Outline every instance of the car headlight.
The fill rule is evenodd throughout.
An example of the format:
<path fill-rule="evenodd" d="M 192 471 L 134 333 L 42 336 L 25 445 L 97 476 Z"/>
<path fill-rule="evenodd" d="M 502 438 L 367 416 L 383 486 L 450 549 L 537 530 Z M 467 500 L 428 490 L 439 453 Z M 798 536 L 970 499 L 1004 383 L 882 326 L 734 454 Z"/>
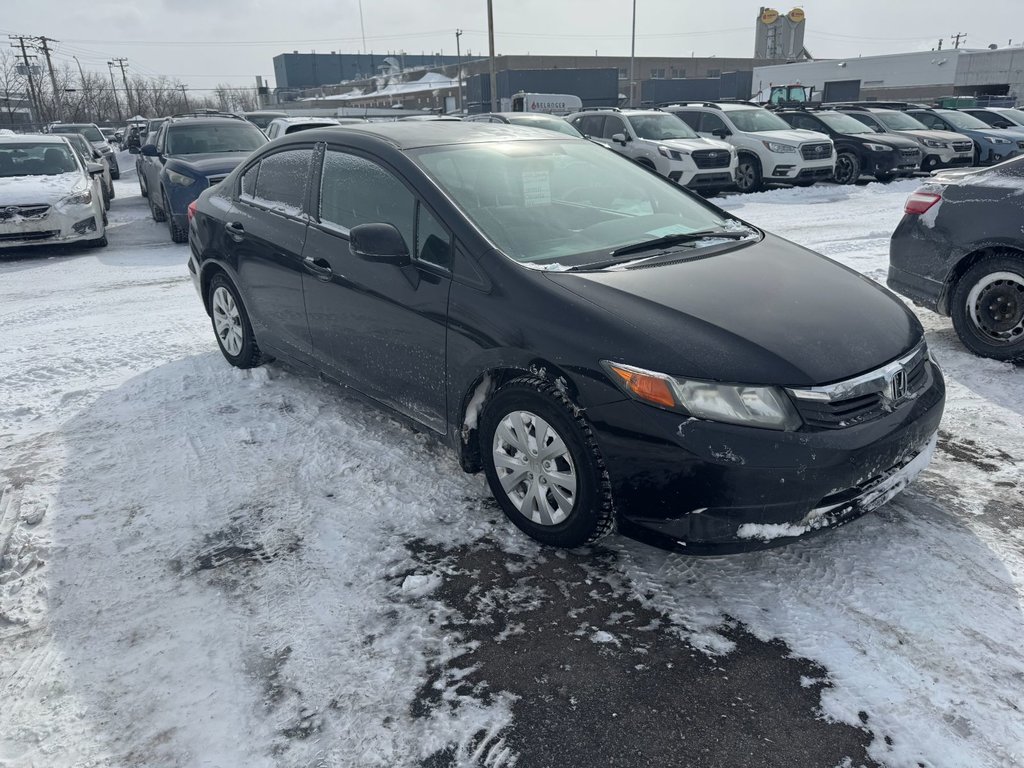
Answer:
<path fill-rule="evenodd" d="M 926 138 L 921 140 L 925 147 L 934 148 L 939 148 L 941 149 L 948 148 L 948 143 L 941 141 Z"/>
<path fill-rule="evenodd" d="M 764 146 L 772 152 L 779 153 L 795 153 L 798 149 L 794 146 L 777 142 L 763 141 Z"/>
<path fill-rule="evenodd" d="M 1009 144 L 1013 143 L 1010 140 L 998 137 L 986 137 L 990 143 L 1000 145 L 1005 144 Z"/>
<path fill-rule="evenodd" d="M 893 148 L 889 146 L 875 143 L 867 143 L 864 145 L 869 151 L 880 152 L 893 151 Z"/>
<path fill-rule="evenodd" d="M 682 160 L 684 155 L 688 155 L 690 153 L 674 150 L 662 145 L 658 145 L 658 152 L 663 156 L 677 161 Z"/>
<path fill-rule="evenodd" d="M 169 170 L 167 172 L 167 178 L 172 184 L 180 186 L 189 186 L 196 182 L 195 178 Z"/>
<path fill-rule="evenodd" d="M 701 419 L 747 426 L 780 430 L 796 430 L 801 424 L 801 420 L 788 396 L 779 387 L 738 385 L 679 378 L 610 361 L 601 361 L 604 367 L 627 395 L 644 403 Z"/>
<path fill-rule="evenodd" d="M 84 191 L 74 192 L 68 196 L 62 199 L 61 203 L 72 205 L 87 205 L 92 203 L 92 190 L 87 188 Z"/>

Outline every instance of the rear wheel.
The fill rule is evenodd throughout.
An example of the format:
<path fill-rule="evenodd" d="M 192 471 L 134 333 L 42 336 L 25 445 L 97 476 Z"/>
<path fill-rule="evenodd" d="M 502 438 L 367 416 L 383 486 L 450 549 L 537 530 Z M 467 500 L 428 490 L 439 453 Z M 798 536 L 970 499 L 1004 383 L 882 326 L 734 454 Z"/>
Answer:
<path fill-rule="evenodd" d="M 614 524 L 610 482 L 590 427 L 582 415 L 572 409 L 564 394 L 549 383 L 533 377 L 523 377 L 510 382 L 497 391 L 486 405 L 481 422 L 480 441 L 485 473 L 494 496 L 509 520 L 527 535 L 544 544 L 570 548 L 594 542 L 609 532 Z"/>
<path fill-rule="evenodd" d="M 762 189 L 763 184 L 761 164 L 755 157 L 748 155 L 742 155 L 739 160 L 736 179 L 738 189 L 745 193 L 756 192 Z"/>
<path fill-rule="evenodd" d="M 144 176 L 140 173 L 138 176 L 139 183 L 141 196 L 144 198 L 148 198 L 148 190 L 144 180 Z"/>
<path fill-rule="evenodd" d="M 235 287 L 223 273 L 214 276 L 209 287 L 209 300 L 212 322 L 217 341 L 223 355 L 231 365 L 244 369 L 255 367 L 261 363 L 262 356 L 256 341 L 247 313 Z"/>
<path fill-rule="evenodd" d="M 859 178 L 861 171 L 861 164 L 859 159 L 856 154 L 849 152 L 843 152 L 838 155 L 834 175 L 834 180 L 837 184 L 844 185 L 848 185 L 855 184 Z"/>
<path fill-rule="evenodd" d="M 956 284 L 951 300 L 951 314 L 955 330 L 966 347 L 977 355 L 1005 361 L 1024 362 L 1024 257 L 1018 254 L 998 253 L 983 259 L 971 267 Z"/>

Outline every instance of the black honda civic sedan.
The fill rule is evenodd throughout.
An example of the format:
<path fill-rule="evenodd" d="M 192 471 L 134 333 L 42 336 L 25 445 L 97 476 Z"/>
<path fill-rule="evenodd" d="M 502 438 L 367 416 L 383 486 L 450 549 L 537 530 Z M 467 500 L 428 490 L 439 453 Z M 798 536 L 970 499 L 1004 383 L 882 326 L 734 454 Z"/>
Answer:
<path fill-rule="evenodd" d="M 542 543 L 570 547 L 594 541 L 614 527 L 634 538 L 696 554 L 774 545 L 847 522 L 894 497 L 928 464 L 944 404 L 944 385 L 913 314 L 883 288 L 824 257 L 756 229 L 646 170 L 584 140 L 529 128 L 467 123 L 391 123 L 312 130 L 274 141 L 253 154 L 220 184 L 204 192 L 190 211 L 190 269 L 225 358 L 243 369 L 272 356 L 334 380 L 448 441 L 466 472 L 484 471 L 497 501 L 513 524 Z"/>

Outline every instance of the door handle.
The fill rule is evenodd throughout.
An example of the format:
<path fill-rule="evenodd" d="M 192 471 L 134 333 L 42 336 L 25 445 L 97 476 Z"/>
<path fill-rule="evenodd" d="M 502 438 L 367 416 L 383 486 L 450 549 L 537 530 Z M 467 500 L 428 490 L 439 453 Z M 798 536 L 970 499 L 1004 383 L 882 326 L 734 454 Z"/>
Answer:
<path fill-rule="evenodd" d="M 243 240 L 245 233 L 243 225 L 239 222 L 227 222 L 224 226 L 227 233 L 235 242 L 240 242 Z"/>
<path fill-rule="evenodd" d="M 303 260 L 303 265 L 306 270 L 322 281 L 329 282 L 334 274 L 330 264 L 324 259 L 314 259 L 311 257 L 305 257 Z"/>

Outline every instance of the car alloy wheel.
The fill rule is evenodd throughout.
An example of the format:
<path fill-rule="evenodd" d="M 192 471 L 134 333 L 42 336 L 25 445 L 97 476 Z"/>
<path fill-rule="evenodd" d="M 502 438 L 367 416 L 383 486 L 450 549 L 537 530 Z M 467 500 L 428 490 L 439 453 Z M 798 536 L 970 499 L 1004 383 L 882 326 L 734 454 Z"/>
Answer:
<path fill-rule="evenodd" d="M 218 286 L 213 292 L 211 301 L 213 322 L 219 342 L 227 353 L 232 356 L 238 356 L 242 349 L 243 337 L 241 316 L 234 298 L 225 286 Z"/>
<path fill-rule="evenodd" d="M 984 276 L 973 285 L 968 294 L 966 301 L 966 311 L 974 326 L 990 343 L 1003 345 L 1016 343 L 1024 339 L 1024 276 L 1011 272 L 996 272 Z"/>
<path fill-rule="evenodd" d="M 500 421 L 493 440 L 492 457 L 501 485 L 508 499 L 522 515 L 536 524 L 546 526 L 556 525 L 565 521 L 572 511 L 577 496 L 578 478 L 571 456 L 564 440 L 554 427 L 538 415 L 528 411 L 518 410 L 508 414 Z"/>
<path fill-rule="evenodd" d="M 834 179 L 837 184 L 844 185 L 854 184 L 858 179 L 860 175 L 860 164 L 858 158 L 853 154 L 844 152 L 840 154 L 837 159 L 834 175 Z"/>
<path fill-rule="evenodd" d="M 737 187 L 742 192 L 755 192 L 759 190 L 762 182 L 760 170 L 758 166 L 757 161 L 751 158 L 742 158 L 737 166 L 736 179 Z"/>

